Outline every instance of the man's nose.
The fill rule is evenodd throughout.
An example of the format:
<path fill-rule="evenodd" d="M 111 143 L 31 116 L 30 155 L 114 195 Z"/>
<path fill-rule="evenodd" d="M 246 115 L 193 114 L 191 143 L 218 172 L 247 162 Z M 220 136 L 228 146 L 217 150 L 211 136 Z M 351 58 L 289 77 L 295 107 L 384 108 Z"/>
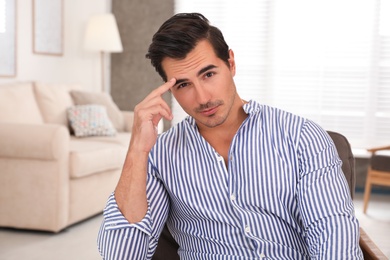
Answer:
<path fill-rule="evenodd" d="M 196 96 L 194 97 L 199 104 L 205 104 L 211 100 L 211 97 L 210 90 L 206 88 L 203 84 L 199 83 L 197 83 L 195 88 L 196 92 Z"/>

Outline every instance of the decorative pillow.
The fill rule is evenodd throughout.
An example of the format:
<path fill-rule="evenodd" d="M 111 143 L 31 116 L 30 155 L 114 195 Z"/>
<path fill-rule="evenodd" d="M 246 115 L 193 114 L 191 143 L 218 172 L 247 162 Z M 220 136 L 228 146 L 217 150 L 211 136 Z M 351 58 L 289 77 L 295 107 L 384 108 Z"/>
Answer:
<path fill-rule="evenodd" d="M 120 110 L 114 102 L 109 94 L 105 93 L 92 92 L 84 91 L 78 91 L 72 90 L 74 91 L 70 91 L 73 101 L 75 105 L 87 105 L 91 104 L 104 105 L 107 110 L 107 114 L 116 130 L 121 131 L 125 131 L 125 124 L 123 116 Z"/>
<path fill-rule="evenodd" d="M 80 105 L 76 106 L 73 106 L 68 109 L 67 113 L 70 125 L 74 132 L 75 136 L 79 137 L 94 136 L 112 136 L 116 134 L 116 131 L 108 117 L 107 112 L 105 107 L 100 105 Z"/>

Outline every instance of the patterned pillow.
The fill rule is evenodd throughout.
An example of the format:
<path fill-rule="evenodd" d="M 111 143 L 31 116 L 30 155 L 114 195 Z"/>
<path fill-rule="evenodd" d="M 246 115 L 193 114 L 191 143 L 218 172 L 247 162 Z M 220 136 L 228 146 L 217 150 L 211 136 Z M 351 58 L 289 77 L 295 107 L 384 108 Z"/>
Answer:
<path fill-rule="evenodd" d="M 79 105 L 68 108 L 67 113 L 68 118 L 70 125 L 73 130 L 76 137 L 97 136 L 112 136 L 116 134 L 116 130 L 111 122 L 108 117 L 107 112 L 105 107 L 100 105 Z"/>
<path fill-rule="evenodd" d="M 105 106 L 109 118 L 116 130 L 120 131 L 124 131 L 125 127 L 125 122 L 122 113 L 118 107 L 113 101 L 111 96 L 107 93 L 99 92 L 81 91 L 71 90 L 70 93 L 74 103 L 74 105 L 88 105 L 92 104 Z"/>

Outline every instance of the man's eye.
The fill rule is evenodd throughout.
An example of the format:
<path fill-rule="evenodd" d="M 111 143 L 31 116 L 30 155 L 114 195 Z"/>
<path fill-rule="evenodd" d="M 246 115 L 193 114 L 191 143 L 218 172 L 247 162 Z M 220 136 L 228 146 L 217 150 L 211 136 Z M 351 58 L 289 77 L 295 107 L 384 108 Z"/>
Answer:
<path fill-rule="evenodd" d="M 177 88 L 178 89 L 183 88 L 189 85 L 187 84 L 189 83 L 182 83 L 178 85 Z"/>
<path fill-rule="evenodd" d="M 212 77 L 214 74 L 214 72 L 207 72 L 205 75 L 206 78 Z"/>

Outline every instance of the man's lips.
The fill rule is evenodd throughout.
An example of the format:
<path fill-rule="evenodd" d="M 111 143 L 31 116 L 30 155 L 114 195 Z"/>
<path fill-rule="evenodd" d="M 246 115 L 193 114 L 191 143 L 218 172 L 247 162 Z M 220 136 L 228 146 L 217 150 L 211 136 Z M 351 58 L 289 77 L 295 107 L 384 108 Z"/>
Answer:
<path fill-rule="evenodd" d="M 221 100 L 217 100 L 213 102 L 209 102 L 205 104 L 201 104 L 198 108 L 195 109 L 195 112 L 200 114 L 204 116 L 211 116 L 215 114 L 218 110 L 220 106 L 224 104 L 225 103 Z"/>
<path fill-rule="evenodd" d="M 200 111 L 199 111 L 202 115 L 206 116 L 210 116 L 216 113 L 217 110 L 219 106 L 218 105 L 210 108 L 204 109 Z"/>

